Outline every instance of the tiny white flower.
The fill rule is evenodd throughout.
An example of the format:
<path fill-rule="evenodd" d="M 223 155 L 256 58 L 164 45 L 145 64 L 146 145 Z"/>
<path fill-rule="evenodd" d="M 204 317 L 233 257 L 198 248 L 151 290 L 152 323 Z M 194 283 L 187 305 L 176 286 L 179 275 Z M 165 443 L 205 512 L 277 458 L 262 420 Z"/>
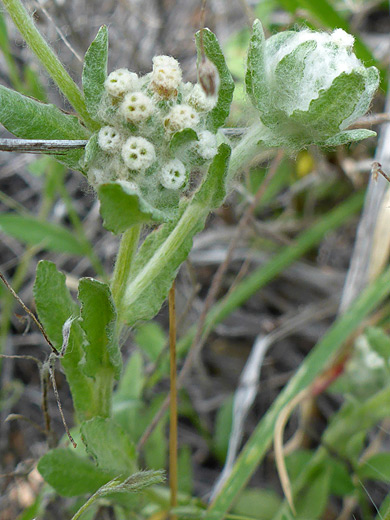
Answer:
<path fill-rule="evenodd" d="M 154 106 L 152 100 L 148 96 L 141 92 L 133 92 L 126 95 L 119 109 L 120 112 L 128 122 L 135 123 L 139 123 L 149 118 L 152 114 L 154 110 Z"/>
<path fill-rule="evenodd" d="M 109 126 L 104 126 L 106 127 L 101 128 L 98 135 L 98 143 L 101 149 L 109 153 L 112 153 L 120 149 L 122 142 L 122 137 L 118 130 L 114 128 Z"/>
<path fill-rule="evenodd" d="M 203 89 L 199 84 L 195 84 L 192 90 L 186 99 L 186 103 L 194 108 L 200 112 L 206 112 L 211 110 L 215 105 L 217 100 L 217 96 L 207 96 Z"/>
<path fill-rule="evenodd" d="M 181 161 L 177 159 L 173 159 L 164 165 L 161 170 L 160 175 L 160 181 L 163 187 L 167 189 L 175 190 L 179 189 L 185 185 L 186 181 L 186 170 L 184 165 Z"/>
<path fill-rule="evenodd" d="M 169 132 L 175 132 L 180 131 L 186 128 L 194 128 L 199 122 L 199 117 L 196 111 L 191 107 L 184 104 L 173 106 L 164 121 L 164 125 Z"/>
<path fill-rule="evenodd" d="M 211 160 L 217 153 L 217 139 L 215 135 L 209 131 L 206 130 L 198 133 L 198 141 L 196 145 L 197 150 L 200 156 L 206 160 Z"/>
<path fill-rule="evenodd" d="M 176 90 L 180 83 L 182 78 L 182 72 L 178 61 L 172 57 L 168 56 L 157 56 L 153 58 L 153 68 L 151 76 L 151 88 L 158 94 L 163 97 L 170 97 L 176 94 L 178 90 Z"/>
<path fill-rule="evenodd" d="M 117 69 L 109 74 L 109 75 L 105 81 L 105 88 L 109 95 L 115 98 L 120 98 L 126 93 L 138 89 L 139 79 L 136 73 L 131 72 L 127 69 Z"/>
<path fill-rule="evenodd" d="M 126 165 L 130 169 L 139 171 L 147 169 L 155 160 L 156 156 L 154 146 L 144 138 L 140 137 L 130 137 L 125 143 L 122 148 L 122 157 Z"/>

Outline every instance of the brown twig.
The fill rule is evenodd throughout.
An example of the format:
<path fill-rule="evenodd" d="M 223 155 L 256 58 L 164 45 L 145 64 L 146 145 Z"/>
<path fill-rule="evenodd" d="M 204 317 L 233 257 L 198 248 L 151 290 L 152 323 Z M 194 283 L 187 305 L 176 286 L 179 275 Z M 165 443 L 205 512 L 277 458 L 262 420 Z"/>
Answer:
<path fill-rule="evenodd" d="M 74 149 L 81 149 L 85 147 L 88 142 L 87 140 L 52 140 L 30 139 L 18 139 L 0 138 L 0 151 L 34 153 L 40 153 L 57 152 L 59 153 Z"/>
<path fill-rule="evenodd" d="M 178 484 L 177 451 L 177 438 L 178 434 L 177 429 L 178 425 L 177 408 L 177 387 L 176 348 L 176 320 L 175 297 L 175 281 L 173 283 L 169 293 L 169 335 L 170 357 L 170 393 L 171 397 L 170 402 L 170 423 L 169 446 L 169 470 L 170 500 L 170 505 L 173 510 L 177 505 Z M 170 514 L 171 520 L 177 520 L 176 515 Z"/>

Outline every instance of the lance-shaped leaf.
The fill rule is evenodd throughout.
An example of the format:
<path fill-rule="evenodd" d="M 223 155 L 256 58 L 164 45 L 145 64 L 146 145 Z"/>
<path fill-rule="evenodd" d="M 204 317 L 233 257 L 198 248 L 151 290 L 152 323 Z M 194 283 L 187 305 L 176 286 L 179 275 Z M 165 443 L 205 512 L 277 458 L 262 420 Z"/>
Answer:
<path fill-rule="evenodd" d="M 363 140 L 369 137 L 374 137 L 377 135 L 374 131 L 366 129 L 353 129 L 355 130 L 344 131 L 339 133 L 323 142 L 319 144 L 324 147 L 334 147 L 352 142 Z"/>
<path fill-rule="evenodd" d="M 218 93 L 218 99 L 216 104 L 207 117 L 207 127 L 210 131 L 214 132 L 223 125 L 229 115 L 231 102 L 233 97 L 234 83 L 232 76 L 228 68 L 222 51 L 215 35 L 207 28 L 196 33 L 196 41 L 198 53 L 198 62 L 202 57 L 202 49 L 206 56 L 215 66 L 218 72 L 220 81 Z M 203 38 L 203 48 L 201 44 Z"/>
<path fill-rule="evenodd" d="M 38 470 L 46 482 L 56 490 L 59 495 L 69 497 L 83 495 L 87 493 L 93 493 L 102 486 L 111 480 L 115 475 L 106 472 L 99 468 L 91 461 L 84 457 L 81 457 L 71 450 L 62 448 L 57 448 L 51 450 L 41 458 L 38 464 Z"/>
<path fill-rule="evenodd" d="M 122 365 L 119 347 L 115 337 L 114 331 L 116 319 L 116 312 L 110 289 L 107 285 L 91 278 L 81 278 L 79 285 L 78 299 L 81 303 L 81 325 L 85 333 L 88 344 L 85 348 L 85 357 L 84 372 L 91 377 L 96 377 L 100 371 L 113 371 L 116 378 L 119 378 Z"/>
<path fill-rule="evenodd" d="M 32 216 L 26 216 L 13 213 L 0 215 L 0 230 L 6 234 L 15 238 L 26 244 L 38 246 L 45 250 L 49 250 L 57 252 L 66 253 L 77 255 L 85 255 L 85 248 L 69 230 L 57 224 L 42 221 Z"/>
<path fill-rule="evenodd" d="M 98 119 L 99 108 L 105 91 L 103 86 L 107 76 L 108 44 L 108 33 L 107 28 L 104 24 L 99 30 L 97 35 L 85 54 L 82 77 L 82 81 L 85 98 L 86 106 L 89 113 L 94 119 Z"/>
<path fill-rule="evenodd" d="M 81 424 L 81 430 L 82 439 L 86 447 L 87 453 L 94 458 L 99 468 L 117 475 L 129 476 L 137 470 L 135 447 L 127 435 L 122 428 L 113 422 L 112 418 L 108 419 L 96 417 Z"/>
<path fill-rule="evenodd" d="M 169 144 L 169 147 L 172 154 L 175 157 L 180 149 L 187 146 L 191 143 L 198 140 L 198 135 L 193 129 L 187 128 L 185 129 L 174 133 Z"/>
<path fill-rule="evenodd" d="M 127 292 L 128 307 L 126 313 L 126 322 L 131 325 L 140 320 L 148 320 L 157 314 L 166 298 L 173 281 L 181 264 L 187 257 L 192 247 L 193 236 L 203 229 L 209 211 L 218 207 L 223 201 L 226 195 L 226 184 L 227 168 L 230 155 L 230 146 L 223 144 L 219 146 L 218 153 L 214 158 L 206 178 L 195 195 L 193 200 L 183 213 L 182 217 L 171 223 L 166 224 L 149 235 L 142 245 L 136 257 L 132 268 L 131 279 Z M 154 259 L 163 257 L 165 261 L 155 278 L 143 288 L 139 295 L 134 298 L 132 283 L 137 286 L 138 282 L 137 277 L 142 277 L 142 272 L 148 271 L 148 265 L 152 264 Z M 185 218 L 189 211 L 193 211 L 196 215 L 187 225 Z M 178 229 L 182 226 L 184 221 L 185 232 L 177 233 Z M 176 241 L 176 235 L 180 235 L 181 239 Z"/>
<path fill-rule="evenodd" d="M 66 286 L 65 275 L 57 270 L 54 263 L 42 260 L 38 264 L 33 292 L 39 318 L 54 346 L 60 351 L 63 341 L 63 327 L 66 321 L 71 317 L 79 315 L 79 309 L 73 300 Z M 72 395 L 73 403 L 78 416 L 81 420 L 91 417 L 94 413 L 94 402 L 93 381 L 84 374 L 80 363 L 84 354 L 82 347 L 83 341 L 83 334 L 79 324 L 76 320 L 72 323 L 65 353 L 61 360 Z"/>
<path fill-rule="evenodd" d="M 0 85 L 0 123 L 8 130 L 17 137 L 25 139 L 45 139 L 49 140 L 60 139 L 78 140 L 79 139 L 88 139 L 89 133 L 87 129 L 83 127 L 77 117 L 65 113 L 52 104 L 45 104 L 23 95 Z M 55 158 L 74 169 L 80 169 L 78 164 L 79 160 L 83 153 L 83 150 L 73 150 L 62 154 L 55 155 Z"/>
<path fill-rule="evenodd" d="M 261 111 L 261 103 L 264 98 L 268 96 L 268 90 L 266 82 L 265 60 L 264 56 L 265 40 L 264 32 L 260 20 L 255 20 L 253 24 L 252 33 L 250 40 L 248 51 L 247 68 L 245 79 L 246 91 L 253 105 Z"/>
<path fill-rule="evenodd" d="M 124 181 L 118 181 L 104 184 L 99 187 L 98 192 L 100 203 L 100 213 L 103 219 L 103 223 L 106 228 L 116 234 L 122 233 L 127 229 L 137 224 L 166 222 L 172 219 L 172 212 L 159 210 L 147 202 L 138 191 L 135 191 L 131 184 Z"/>

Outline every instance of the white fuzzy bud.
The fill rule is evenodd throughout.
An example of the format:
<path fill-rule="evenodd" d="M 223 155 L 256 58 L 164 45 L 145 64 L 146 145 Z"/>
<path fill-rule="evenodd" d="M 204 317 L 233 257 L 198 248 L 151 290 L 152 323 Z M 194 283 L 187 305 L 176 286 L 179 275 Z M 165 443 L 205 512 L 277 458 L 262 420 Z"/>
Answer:
<path fill-rule="evenodd" d="M 206 112 L 211 110 L 215 105 L 217 100 L 217 96 L 208 96 L 203 89 L 199 84 L 195 84 L 192 90 L 186 99 L 186 103 L 194 108 L 200 112 Z"/>
<path fill-rule="evenodd" d="M 181 161 L 177 159 L 173 159 L 164 165 L 161 170 L 160 175 L 160 181 L 163 187 L 167 189 L 175 190 L 179 189 L 185 185 L 186 181 L 186 170 L 184 165 Z"/>
<path fill-rule="evenodd" d="M 138 89 L 139 83 L 139 79 L 136 73 L 131 72 L 127 69 L 117 69 L 109 74 L 109 75 L 105 81 L 105 88 L 109 95 L 115 98 L 120 98 L 126 93 Z"/>
<path fill-rule="evenodd" d="M 168 98 L 177 94 L 177 90 L 182 78 L 182 72 L 178 61 L 172 57 L 168 56 L 157 56 L 153 58 L 153 70 L 151 76 L 151 87 L 160 97 Z"/>
<path fill-rule="evenodd" d="M 120 112 L 128 122 L 135 123 L 139 123 L 149 118 L 152 114 L 154 110 L 154 106 L 152 100 L 148 96 L 141 92 L 134 92 L 126 95 L 119 109 Z"/>
<path fill-rule="evenodd" d="M 129 169 L 138 171 L 147 169 L 155 160 L 156 156 L 154 146 L 144 138 L 140 137 L 130 137 L 125 143 L 122 148 L 122 157 L 126 165 Z"/>
<path fill-rule="evenodd" d="M 197 150 L 200 156 L 206 160 L 211 160 L 217 153 L 217 140 L 215 135 L 209 131 L 206 130 L 199 133 L 198 136 L 198 141 L 196 145 Z"/>
<path fill-rule="evenodd" d="M 108 126 L 104 126 L 106 127 L 101 128 L 98 135 L 98 143 L 101 149 L 108 153 L 112 153 L 119 150 L 121 146 L 122 142 L 122 137 L 120 133 L 115 128 Z"/>
<path fill-rule="evenodd" d="M 187 105 L 183 104 L 174 106 L 170 111 L 164 121 L 165 128 L 170 132 L 174 133 L 175 132 L 180 131 L 186 128 L 194 128 L 199 122 L 199 117 L 195 110 L 191 107 Z"/>

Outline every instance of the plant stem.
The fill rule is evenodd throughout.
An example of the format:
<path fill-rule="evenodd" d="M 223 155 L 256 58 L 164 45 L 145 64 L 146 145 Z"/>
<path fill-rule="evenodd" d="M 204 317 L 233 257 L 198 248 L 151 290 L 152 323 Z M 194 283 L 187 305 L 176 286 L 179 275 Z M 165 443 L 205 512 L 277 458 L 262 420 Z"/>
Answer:
<path fill-rule="evenodd" d="M 23 5 L 20 0 L 3 0 L 4 5 L 27 44 L 39 59 L 61 91 L 78 113 L 90 130 L 98 129 L 98 125 L 90 117 L 87 111 L 82 93 L 65 69 L 61 62 L 35 26 L 32 18 Z"/>
<path fill-rule="evenodd" d="M 123 311 L 123 299 L 126 289 L 127 280 L 128 280 L 134 258 L 137 248 L 139 240 L 141 228 L 141 225 L 137 225 L 126 230 L 122 237 L 117 257 L 111 286 L 113 297 L 115 303 L 119 314 Z"/>
<path fill-rule="evenodd" d="M 178 484 L 177 463 L 177 424 L 178 420 L 177 415 L 177 388 L 176 379 L 177 375 L 176 362 L 176 320 L 175 297 L 175 281 L 173 283 L 169 293 L 169 335 L 170 357 L 170 392 L 171 396 L 170 403 L 170 423 L 169 446 L 169 475 L 170 493 L 170 505 L 173 510 L 177 505 Z M 171 520 L 176 520 L 177 516 L 173 514 L 170 515 Z"/>
<path fill-rule="evenodd" d="M 139 296 L 155 279 L 174 256 L 186 238 L 191 232 L 208 213 L 208 209 L 197 203 L 195 204 L 190 204 L 185 211 L 173 231 L 145 266 L 132 281 L 127 288 L 123 298 L 123 303 L 125 308 L 129 307 Z"/>

